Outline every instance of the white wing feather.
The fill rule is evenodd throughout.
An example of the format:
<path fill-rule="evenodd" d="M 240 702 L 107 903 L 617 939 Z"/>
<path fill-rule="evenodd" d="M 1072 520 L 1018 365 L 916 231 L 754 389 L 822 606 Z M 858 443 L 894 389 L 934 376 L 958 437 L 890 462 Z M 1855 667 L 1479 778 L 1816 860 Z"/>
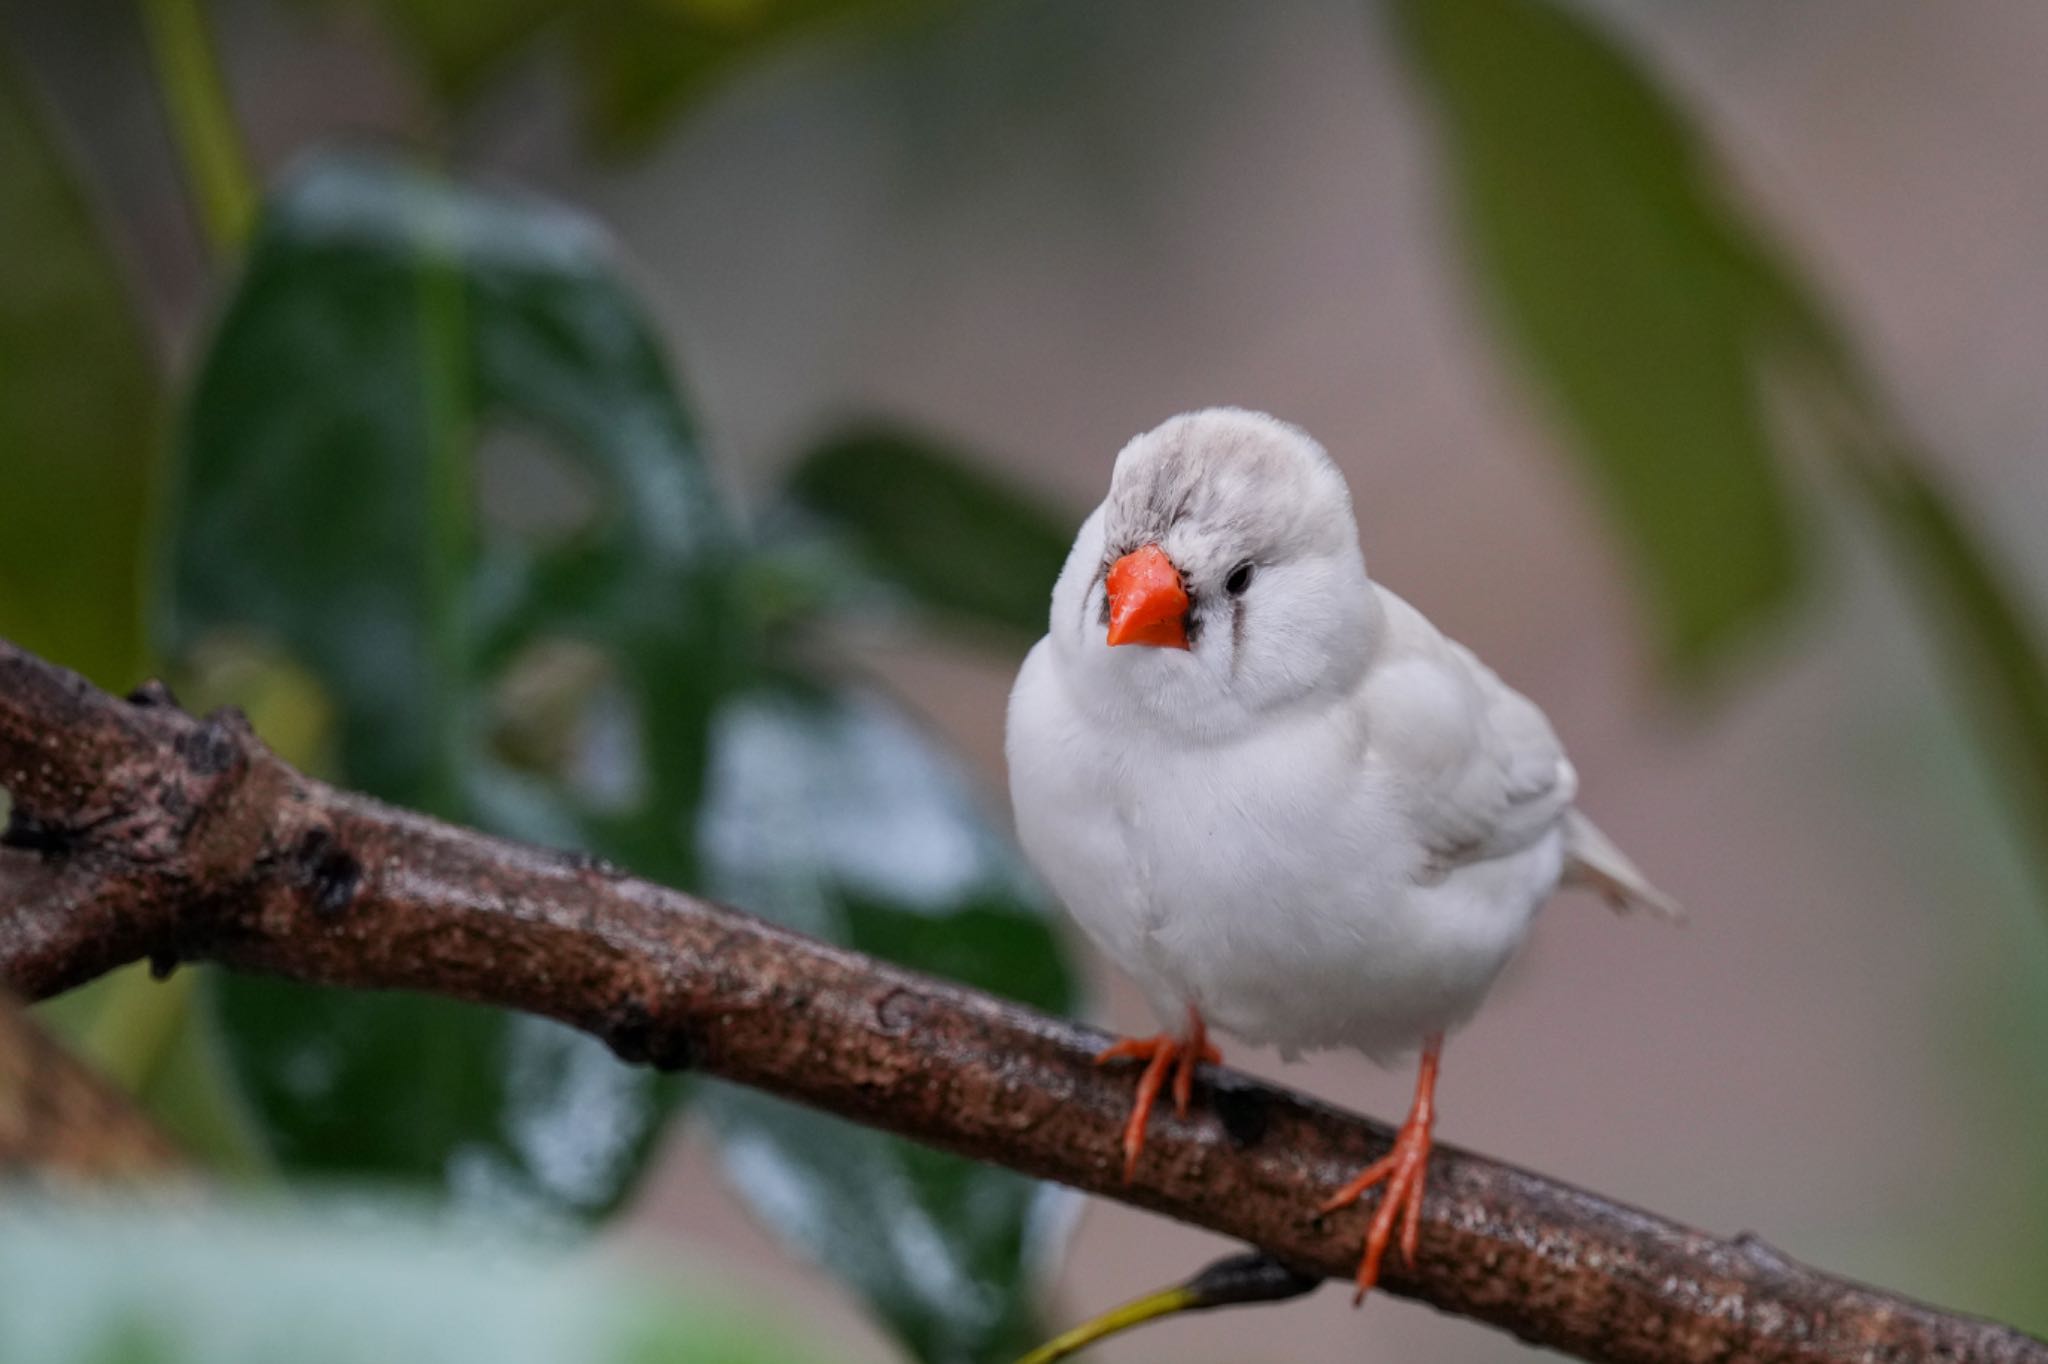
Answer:
<path fill-rule="evenodd" d="M 1555 830 L 1563 832 L 1566 861 L 1564 884 L 1592 887 L 1619 910 L 1640 909 L 1671 921 L 1684 918 L 1679 904 L 1650 884 L 1633 863 L 1582 814 L 1573 809 L 1577 776 L 1542 710 L 1506 684 L 1468 649 L 1442 635 L 1419 611 L 1376 584 L 1385 608 L 1386 638 L 1363 695 L 1371 718 L 1369 743 L 1397 775 L 1411 824 L 1427 854 L 1418 878 L 1437 881 L 1464 866 L 1513 855 Z"/>
<path fill-rule="evenodd" d="M 1441 635 L 1420 613 L 1389 591 L 1377 586 L 1384 603 L 1386 632 L 1364 690 L 1370 748 L 1394 776 L 1409 822 L 1427 857 L 1417 875 L 1436 880 L 1459 867 L 1519 853 L 1562 825 L 1576 791 L 1576 775 L 1542 711 L 1503 682 L 1467 649 Z"/>

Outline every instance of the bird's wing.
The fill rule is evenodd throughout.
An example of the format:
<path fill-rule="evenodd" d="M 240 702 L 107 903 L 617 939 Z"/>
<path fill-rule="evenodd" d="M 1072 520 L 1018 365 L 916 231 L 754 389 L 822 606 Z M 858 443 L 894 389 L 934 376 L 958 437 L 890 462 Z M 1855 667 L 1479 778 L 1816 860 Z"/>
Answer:
<path fill-rule="evenodd" d="M 1386 604 L 1386 636 L 1361 698 L 1367 707 L 1367 742 L 1388 773 L 1426 855 L 1416 874 L 1422 881 L 1438 880 L 1463 866 L 1506 856 L 1531 846 L 1565 820 L 1576 792 L 1576 776 L 1545 716 L 1533 703 L 1510 688 L 1465 647 L 1443 637 L 1419 612 L 1381 588 Z"/>

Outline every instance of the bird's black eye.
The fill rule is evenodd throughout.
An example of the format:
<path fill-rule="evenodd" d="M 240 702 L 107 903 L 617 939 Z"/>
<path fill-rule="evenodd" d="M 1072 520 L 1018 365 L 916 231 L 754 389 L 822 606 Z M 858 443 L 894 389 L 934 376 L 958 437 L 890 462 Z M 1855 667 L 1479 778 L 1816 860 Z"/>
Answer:
<path fill-rule="evenodd" d="M 1255 564 L 1249 560 L 1239 564 L 1230 572 L 1224 584 L 1226 592 L 1232 596 L 1240 596 L 1247 590 L 1255 572 Z"/>

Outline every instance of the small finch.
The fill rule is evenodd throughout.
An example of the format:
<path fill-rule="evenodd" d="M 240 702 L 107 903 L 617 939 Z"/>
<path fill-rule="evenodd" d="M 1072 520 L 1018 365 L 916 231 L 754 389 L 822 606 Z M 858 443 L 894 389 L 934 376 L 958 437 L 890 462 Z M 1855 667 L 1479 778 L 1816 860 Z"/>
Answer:
<path fill-rule="evenodd" d="M 1414 1261 L 1443 1035 L 1473 1015 L 1527 934 L 1536 909 L 1563 882 L 1591 886 L 1615 905 L 1675 918 L 1679 911 L 1574 806 L 1576 775 L 1543 713 L 1407 603 L 1367 577 L 1346 482 L 1320 445 L 1297 427 L 1248 410 L 1214 409 L 1181 415 L 1131 441 L 1117 457 L 1107 498 L 1084 523 L 1053 592 L 1048 633 L 1025 659 L 1010 700 L 1006 749 L 1018 832 L 1029 859 L 1100 948 L 1145 991 L 1163 1026 L 1157 1037 L 1119 1041 L 1098 1059 L 1144 1063 L 1123 1143 L 1127 1178 L 1138 1167 L 1151 1108 L 1166 1085 L 1185 1116 L 1197 1064 L 1218 1061 L 1211 1030 L 1283 1053 L 1350 1047 L 1383 1061 L 1421 1049 L 1415 1101 L 1392 1150 L 1322 1205 L 1334 1211 L 1382 1184 L 1356 1280 L 1362 1299 L 1393 1243 Z"/>

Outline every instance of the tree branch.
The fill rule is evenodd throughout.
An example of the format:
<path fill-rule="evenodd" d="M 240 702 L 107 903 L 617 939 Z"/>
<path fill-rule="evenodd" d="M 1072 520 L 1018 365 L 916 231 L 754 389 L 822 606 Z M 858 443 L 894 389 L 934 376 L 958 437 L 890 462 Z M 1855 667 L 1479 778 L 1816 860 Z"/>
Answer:
<path fill-rule="evenodd" d="M 1091 1064 L 1104 1035 L 837 948 L 575 855 L 516 845 L 332 788 L 288 769 L 231 712 L 193 720 L 156 687 L 122 702 L 0 640 L 0 780 L 16 801 L 0 862 L 0 983 L 40 998 L 136 958 L 208 960 L 324 985 L 418 990 L 543 1014 L 596 1034 L 628 1061 L 701 1069 L 936 1146 L 1182 1219 L 1254 1245 L 1306 1273 L 1347 1278 L 1354 1268 L 1367 1209 L 1318 1218 L 1311 1210 L 1390 1142 L 1384 1126 L 1227 1071 L 1207 1072 L 1190 1119 L 1159 1118 L 1135 1180 L 1123 1183 L 1118 1142 L 1130 1081 Z M 1943 1359 L 2048 1364 L 2048 1345 L 1995 1324 L 1948 1314 L 1796 1265 L 1749 1235 L 1725 1241 L 1492 1160 L 1440 1146 L 1433 1161 L 1418 1266 L 1389 1265 L 1385 1287 L 1590 1360 L 1653 1362 Z"/>

